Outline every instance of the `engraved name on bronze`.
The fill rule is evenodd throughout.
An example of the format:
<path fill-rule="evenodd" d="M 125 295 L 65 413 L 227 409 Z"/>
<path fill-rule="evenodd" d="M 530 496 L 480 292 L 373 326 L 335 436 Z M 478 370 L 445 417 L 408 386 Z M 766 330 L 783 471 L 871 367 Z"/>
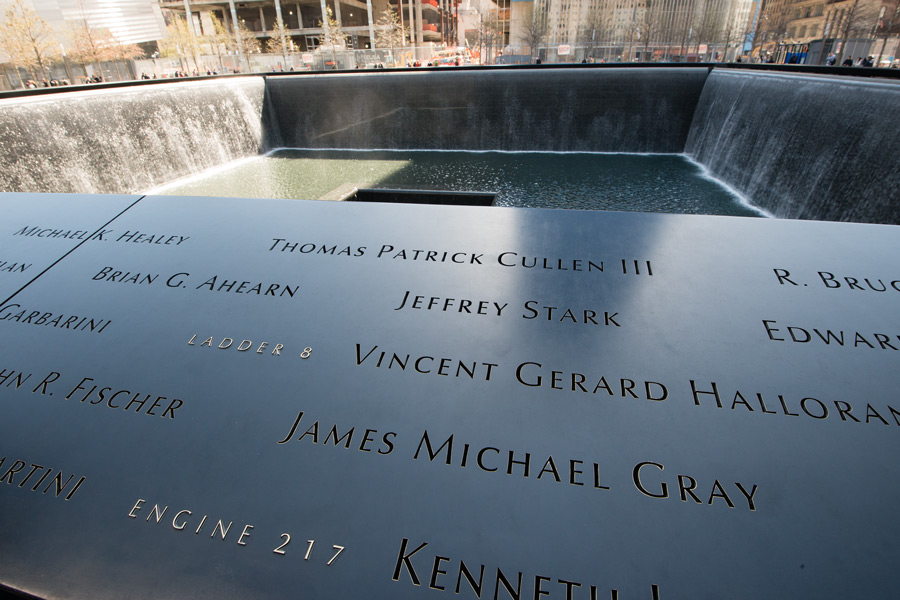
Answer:
<path fill-rule="evenodd" d="M 407 456 L 416 461 L 488 474 L 527 479 L 543 485 L 557 484 L 569 489 L 612 491 L 615 478 L 624 483 L 623 473 L 615 476 L 616 467 L 605 463 L 564 457 L 552 454 L 537 455 L 522 449 L 510 449 L 479 443 L 463 442 L 456 433 L 435 434 L 426 428 L 414 443 L 415 449 L 394 431 L 381 432 L 377 429 L 326 423 L 303 421 L 306 412 L 300 411 L 283 439 L 276 442 L 280 445 L 300 443 L 368 453 L 372 456 Z M 673 475 L 663 474 L 665 466 L 657 461 L 643 460 L 630 467 L 629 487 L 643 497 L 655 500 L 676 500 L 691 505 L 719 506 L 756 512 L 759 485 L 722 477 L 701 479 L 681 470 Z"/>
<path fill-rule="evenodd" d="M 809 395 L 795 394 L 788 396 L 778 393 L 741 390 L 712 381 L 703 382 L 692 379 L 683 387 L 679 386 L 673 400 L 673 388 L 670 383 L 647 378 L 614 376 L 607 373 L 583 373 L 533 361 L 524 361 L 514 366 L 511 375 L 516 383 L 525 387 L 592 395 L 600 397 L 642 400 L 658 403 L 674 401 L 682 406 L 711 407 L 730 411 L 734 414 L 809 418 L 820 423 L 824 421 L 879 426 L 900 426 L 900 411 L 889 404 L 859 401 L 855 399 L 825 400 Z M 355 347 L 355 366 L 380 369 L 401 374 L 438 375 L 453 379 L 493 382 L 509 377 L 510 368 L 496 363 L 479 360 L 442 357 L 436 354 L 416 354 L 393 352 L 376 345 L 364 345 L 357 343 Z"/>
<path fill-rule="evenodd" d="M 791 287 L 807 287 L 812 283 L 815 287 L 833 290 L 840 290 L 844 293 L 873 292 L 877 293 L 892 292 L 900 292 L 900 280 L 889 276 L 865 275 L 857 275 L 849 276 L 845 274 L 837 274 L 827 271 L 817 271 L 811 275 L 801 275 L 783 268 L 774 268 L 773 270 L 778 284 Z"/>
<path fill-rule="evenodd" d="M 0 306 L 0 322 L 11 322 L 78 331 L 85 331 L 100 334 L 111 324 L 111 320 L 102 318 L 98 316 L 88 316 L 72 315 L 28 308 L 16 303 Z"/>
<path fill-rule="evenodd" d="M 816 421 L 842 422 L 850 424 L 872 424 L 876 426 L 900 426 L 900 412 L 889 404 L 879 405 L 881 411 L 869 402 L 854 400 L 856 407 L 848 400 L 822 400 L 811 396 L 801 397 L 797 394 L 788 396 L 778 393 L 741 390 L 721 385 L 715 381 L 701 381 L 689 380 L 690 392 L 694 407 L 713 407 L 732 411 L 737 414 L 774 415 L 789 417 L 811 418 Z M 866 408 L 860 408 L 864 402 Z"/>
<path fill-rule="evenodd" d="M 77 230 L 57 228 L 52 227 L 30 226 L 26 226 L 21 229 L 14 232 L 13 235 L 18 236 L 59 239 L 80 240 L 95 240 L 104 241 L 110 239 L 102 236 L 111 234 L 113 230 L 101 230 L 94 233 L 84 230 Z"/>
<path fill-rule="evenodd" d="M 513 368 L 513 380 L 521 386 L 614 397 L 641 399 L 657 402 L 665 401 L 669 396 L 669 389 L 665 384 L 654 380 L 622 377 L 612 377 L 607 374 L 587 374 L 550 367 L 536 361 L 523 361 Z M 442 357 L 436 354 L 414 354 L 390 351 L 377 345 L 366 346 L 356 343 L 355 348 L 355 365 L 392 371 L 428 375 L 437 375 L 452 378 L 491 381 L 495 368 L 499 370 L 500 364 L 479 360 Z"/>
<path fill-rule="evenodd" d="M 467 316 L 481 316 L 502 317 L 510 302 L 488 299 L 473 299 L 433 296 L 426 294 L 416 294 L 410 290 L 405 290 L 398 306 L 394 307 L 393 311 L 408 310 L 416 310 L 456 314 Z M 617 320 L 619 313 L 590 308 L 558 306 L 536 300 L 524 301 L 519 313 L 521 319 L 576 324 L 622 327 Z"/>
<path fill-rule="evenodd" d="M 123 233 L 114 237 L 116 242 L 122 242 L 142 244 L 173 246 L 179 246 L 190 238 L 190 236 L 175 235 L 156 233 L 143 232 L 138 230 L 127 230 Z"/>
<path fill-rule="evenodd" d="M 18 236 L 56 239 L 110 241 L 125 243 L 132 243 L 169 246 L 179 246 L 188 240 L 191 236 L 176 235 L 127 230 L 120 234 L 116 235 L 114 230 L 101 230 L 94 233 L 88 231 L 36 226 L 25 226 L 12 234 Z"/>
<path fill-rule="evenodd" d="M 415 586 L 427 585 L 428 590 L 451 591 L 456 595 L 462 593 L 463 597 L 490 598 L 497 599 L 503 597 L 518 599 L 533 598 L 537 600 L 543 597 L 571 600 L 598 600 L 602 598 L 620 599 L 617 589 L 541 574 L 527 575 L 521 571 L 505 571 L 499 566 L 491 566 L 471 560 L 456 559 L 431 552 L 415 556 L 430 545 L 428 541 L 416 545 L 404 537 L 401 541 L 391 578 L 395 582 L 405 581 Z M 659 586 L 651 583 L 649 600 L 660 600 Z"/>
<path fill-rule="evenodd" d="M 178 410 L 186 403 L 182 399 L 134 390 L 129 386 L 128 388 L 98 383 L 91 377 L 81 377 L 78 383 L 66 382 L 60 372 L 52 371 L 42 378 L 17 370 L 0 368 L 0 386 L 17 390 L 24 387 L 36 395 L 62 397 L 67 401 L 77 402 L 86 405 L 98 405 L 113 409 L 170 419 L 174 419 Z"/>
<path fill-rule="evenodd" d="M 515 366 L 515 382 L 527 387 L 540 388 L 589 394 L 597 394 L 625 398 L 642 399 L 657 402 L 665 401 L 669 396 L 668 387 L 661 382 L 620 377 L 613 377 L 606 374 L 584 374 L 577 372 L 552 368 L 538 362 L 527 361 Z"/>
<path fill-rule="evenodd" d="M 32 265 L 31 263 L 27 263 L 7 260 L 0 260 L 0 274 L 13 273 L 25 273 Z"/>
<path fill-rule="evenodd" d="M 364 256 L 367 249 L 366 246 L 355 246 L 348 245 L 291 241 L 281 238 L 272 238 L 272 243 L 268 250 L 269 252 L 296 253 L 302 255 L 323 255 L 353 257 L 360 257 Z"/>
<path fill-rule="evenodd" d="M 617 273 L 625 275 L 645 276 L 650 277 L 654 276 L 653 266 L 650 260 L 629 258 L 615 259 L 608 262 L 600 259 L 551 257 L 520 254 L 516 252 L 509 251 L 498 254 L 496 262 L 503 267 L 541 270 L 595 273 Z"/>
<path fill-rule="evenodd" d="M 94 378 L 84 377 L 65 395 L 65 400 L 72 400 L 91 405 L 102 405 L 112 409 L 120 409 L 126 412 L 133 410 L 135 413 L 164 418 L 174 419 L 176 411 L 184 405 L 184 400 L 150 393 L 145 393 L 115 386 L 104 386 L 95 382 Z M 52 373 L 57 377 L 51 380 L 45 379 L 46 383 L 52 383 L 59 377 L 59 373 Z"/>
<path fill-rule="evenodd" d="M 276 283 L 234 279 L 219 275 L 207 275 L 197 278 L 192 278 L 190 273 L 180 272 L 167 276 L 161 276 L 157 273 L 148 273 L 110 266 L 105 266 L 90 278 L 94 281 L 138 285 L 151 285 L 157 283 L 164 283 L 167 288 L 173 288 L 184 289 L 189 288 L 206 291 L 253 295 L 265 297 L 283 297 L 292 298 L 297 297 L 300 285 L 293 285 L 282 282 Z"/>
<path fill-rule="evenodd" d="M 367 245 L 340 244 L 289 240 L 285 238 L 270 238 L 268 251 L 273 252 L 313 256 L 319 255 L 354 258 L 369 256 L 382 260 L 403 261 L 432 264 L 467 265 L 482 266 L 492 264 L 504 267 L 542 271 L 553 271 L 600 274 L 607 273 L 652 277 L 655 273 L 652 262 L 644 258 L 617 258 L 608 260 L 583 257 L 554 257 L 530 255 L 512 251 L 505 251 L 494 255 L 468 250 L 454 249 L 450 250 L 408 247 L 395 244 L 381 244 L 376 251 Z"/>
<path fill-rule="evenodd" d="M 421 374 L 474 379 L 490 381 L 493 370 L 499 364 L 475 360 L 465 360 L 433 355 L 415 355 L 398 353 L 380 349 L 378 345 L 364 347 L 357 342 L 356 347 L 356 366 L 364 365 L 389 370 L 407 371 Z"/>
<path fill-rule="evenodd" d="M 66 476 L 62 470 L 3 455 L 0 459 L 0 484 L 4 483 L 28 491 L 46 494 L 52 491 L 58 498 L 65 492 L 64 501 L 70 500 L 86 480 L 86 476 L 77 477 L 73 474 Z"/>
<path fill-rule="evenodd" d="M 769 341 L 807 344 L 818 347 L 827 346 L 833 349 L 851 349 L 900 351 L 900 334 L 867 331 L 863 332 L 822 326 L 818 327 L 810 325 L 801 326 L 796 324 L 787 325 L 781 324 L 774 320 L 762 320 L 762 324 Z"/>

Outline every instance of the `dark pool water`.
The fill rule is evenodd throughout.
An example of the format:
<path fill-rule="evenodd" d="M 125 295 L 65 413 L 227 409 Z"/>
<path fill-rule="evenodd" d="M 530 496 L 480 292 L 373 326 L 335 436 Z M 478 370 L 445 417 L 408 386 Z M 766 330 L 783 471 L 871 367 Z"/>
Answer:
<path fill-rule="evenodd" d="M 756 216 L 761 214 L 715 180 L 705 176 L 701 167 L 681 155 L 595 154 L 589 153 L 534 153 L 434 151 L 281 150 L 228 165 L 154 191 L 164 194 L 317 199 L 333 195 L 335 190 L 350 187 L 490 192 L 496 194 L 495 205 L 510 206 Z"/>

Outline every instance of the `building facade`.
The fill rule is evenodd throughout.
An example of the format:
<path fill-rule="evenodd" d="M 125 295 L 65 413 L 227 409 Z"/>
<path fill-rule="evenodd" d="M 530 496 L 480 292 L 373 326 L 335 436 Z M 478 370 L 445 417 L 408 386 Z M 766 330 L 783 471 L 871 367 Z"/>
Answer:
<path fill-rule="evenodd" d="M 763 4 L 754 53 L 759 59 L 779 63 L 825 64 L 830 55 L 839 64 L 849 57 L 855 64 L 858 59 L 870 56 L 885 63 L 877 66 L 888 66 L 897 55 L 900 14 L 900 4 L 894 0 L 769 0 Z"/>
<path fill-rule="evenodd" d="M 183 16 L 190 11 L 194 31 L 198 36 L 211 34 L 213 15 L 232 32 L 235 19 L 261 41 L 273 36 L 280 16 L 294 51 L 312 51 L 320 45 L 323 32 L 322 24 L 329 11 L 346 37 L 347 48 L 367 49 L 377 47 L 377 31 L 385 26 L 377 24 L 390 6 L 396 11 L 407 43 L 412 46 L 421 46 L 425 44 L 454 44 L 456 39 L 455 20 L 456 0 L 198 0 L 162 0 L 161 8 Z"/>
<path fill-rule="evenodd" d="M 165 36 L 165 24 L 158 2 L 154 0 L 30 0 L 34 10 L 54 28 L 62 44 L 67 45 L 67 33 L 70 23 L 80 23 L 86 20 L 91 27 L 108 29 L 119 42 L 125 44 L 135 44 L 155 41 Z"/>
<path fill-rule="evenodd" d="M 683 61 L 716 60 L 732 60 L 741 53 L 750 25 L 752 0 L 534 0 L 533 14 L 546 22 L 542 45 L 549 60 Z M 525 29 L 515 32 L 527 38 L 528 20 L 514 20 L 515 24 Z"/>

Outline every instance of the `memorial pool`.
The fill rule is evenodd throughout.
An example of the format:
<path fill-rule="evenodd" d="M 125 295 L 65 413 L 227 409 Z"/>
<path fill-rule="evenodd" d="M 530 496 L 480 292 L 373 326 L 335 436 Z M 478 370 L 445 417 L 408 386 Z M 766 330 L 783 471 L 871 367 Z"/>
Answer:
<path fill-rule="evenodd" d="M 234 162 L 152 190 L 156 193 L 179 195 L 319 199 L 353 187 L 370 188 L 491 192 L 496 194 L 494 205 L 501 206 L 590 209 L 724 215 L 758 216 L 762 213 L 705 173 L 703 168 L 681 155 L 609 154 L 597 153 L 325 150 L 282 150 Z"/>

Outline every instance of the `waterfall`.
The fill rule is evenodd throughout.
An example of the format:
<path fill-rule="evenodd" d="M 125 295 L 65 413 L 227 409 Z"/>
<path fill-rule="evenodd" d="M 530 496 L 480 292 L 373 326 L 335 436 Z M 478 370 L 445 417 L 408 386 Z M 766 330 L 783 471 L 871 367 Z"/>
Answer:
<path fill-rule="evenodd" d="M 900 147 L 900 83 L 890 80 L 687 66 L 638 68 L 629 66 L 613 68 L 390 71 L 374 74 L 348 73 L 269 77 L 252 76 L 66 92 L 0 100 L 0 190 L 31 192 L 128 193 L 143 191 L 275 147 L 311 148 L 572 151 L 686 154 L 759 207 L 778 217 L 900 224 L 900 169 L 896 168 Z"/>
<path fill-rule="evenodd" d="M 258 154 L 263 142 L 262 111 L 265 81 L 258 77 L 154 85 L 130 86 L 117 89 L 89 90 L 0 100 L 0 190 L 35 192 L 134 193 L 238 158 Z"/>
<path fill-rule="evenodd" d="M 778 217 L 808 219 L 900 224 L 900 169 L 896 168 L 900 149 L 900 85 L 895 82 L 832 76 L 713 70 L 704 87 L 684 151 L 714 175 L 752 199 L 753 203 Z"/>
<path fill-rule="evenodd" d="M 266 84 L 282 146 L 299 148 L 585 151 L 653 153 L 680 153 L 684 147 L 693 113 L 709 70 L 703 67 L 652 68 L 538 69 L 482 71 L 456 70 L 395 72 L 270 78 Z"/>

